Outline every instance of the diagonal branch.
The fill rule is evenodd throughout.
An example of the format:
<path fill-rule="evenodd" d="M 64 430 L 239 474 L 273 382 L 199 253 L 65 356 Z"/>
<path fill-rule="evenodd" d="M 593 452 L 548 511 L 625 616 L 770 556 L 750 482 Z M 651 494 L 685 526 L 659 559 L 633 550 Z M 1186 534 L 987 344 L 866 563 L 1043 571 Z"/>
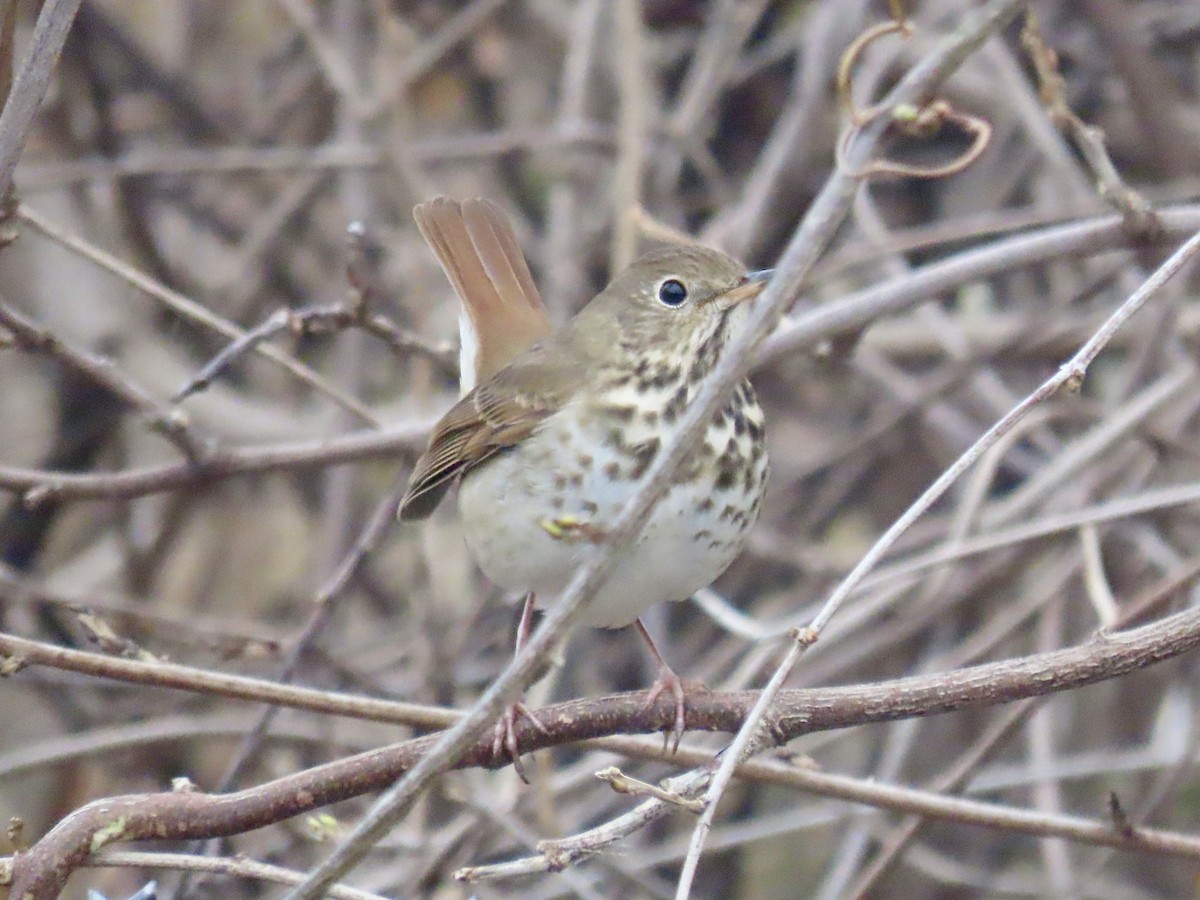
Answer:
<path fill-rule="evenodd" d="M 47 90 L 56 64 L 79 6 L 81 0 L 48 0 L 41 8 L 32 36 L 30 53 L 14 81 L 0 115 L 0 201 L 6 201 L 11 194 L 13 173 L 38 109 Z"/>
<path fill-rule="evenodd" d="M 56 897 L 69 874 L 102 847 L 126 840 L 187 840 L 231 835 L 266 826 L 325 805 L 384 788 L 428 756 L 444 735 L 434 734 L 335 761 L 242 791 L 217 795 L 197 792 L 132 795 L 95 801 L 62 820 L 52 831 L 13 861 L 13 895 L 36 900 Z M 770 717 L 770 738 L 777 743 L 817 731 L 988 706 L 1072 689 L 1127 674 L 1200 648 L 1200 610 L 1188 610 L 1136 629 L 1105 636 L 1067 649 L 947 672 L 856 686 L 782 691 Z M 621 733 L 661 731 L 671 725 L 675 703 L 666 697 L 647 710 L 641 692 L 553 705 L 536 713 L 546 732 L 520 722 L 520 745 L 530 751 Z M 687 707 L 687 727 L 732 733 L 742 725 L 759 696 L 755 691 L 700 695 Z M 1110 846 L 1200 857 L 1200 841 L 1179 837 L 1159 840 L 1149 831 L 1135 830 L 1134 835 L 1092 835 Z M 0 635 L 1 674 L 38 661 L 31 642 Z M 453 768 L 495 768 L 507 763 L 494 759 L 489 734 L 471 742 Z M 837 777 L 808 772 L 805 790 L 820 782 L 829 790 Z M 145 673 L 156 665 L 113 660 Z M 745 772 L 766 772 L 757 762 L 742 766 Z M 938 816 L 936 809 L 905 809 Z M 659 818 L 673 808 L 663 805 Z M 275 686 L 288 692 L 303 689 Z M 613 747 L 607 740 L 594 746 Z"/>

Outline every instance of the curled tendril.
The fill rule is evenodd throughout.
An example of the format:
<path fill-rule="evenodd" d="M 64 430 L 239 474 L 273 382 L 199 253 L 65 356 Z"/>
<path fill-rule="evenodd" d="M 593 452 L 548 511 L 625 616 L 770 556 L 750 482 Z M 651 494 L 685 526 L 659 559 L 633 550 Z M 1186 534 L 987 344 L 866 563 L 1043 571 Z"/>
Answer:
<path fill-rule="evenodd" d="M 850 124 L 838 140 L 836 158 L 838 166 L 852 177 L 867 178 L 883 175 L 893 175 L 931 179 L 945 177 L 963 171 L 978 159 L 990 142 L 993 127 L 985 119 L 957 110 L 947 100 L 937 99 L 920 108 L 906 103 L 891 109 L 878 105 L 859 108 L 853 100 L 853 71 L 858 60 L 867 47 L 881 38 L 896 33 L 907 39 L 915 32 L 913 26 L 903 17 L 898 16 L 892 20 L 875 25 L 861 33 L 844 52 L 838 66 L 836 85 L 840 106 L 846 111 Z M 933 167 L 916 166 L 889 160 L 875 160 L 859 168 L 850 167 L 845 157 L 849 144 L 865 126 L 881 116 L 888 116 L 892 123 L 902 134 L 917 138 L 925 138 L 935 134 L 949 123 L 974 136 L 971 146 L 956 158 L 945 164 Z"/>
<path fill-rule="evenodd" d="M 891 111 L 892 120 L 904 134 L 914 137 L 927 137 L 936 133 L 947 124 L 952 124 L 973 135 L 972 145 L 954 159 L 940 166 L 918 166 L 885 159 L 872 161 L 860 168 L 852 168 L 845 160 L 845 150 L 863 125 L 854 124 L 844 132 L 838 142 L 836 153 L 837 164 L 852 177 L 866 178 L 884 175 L 892 175 L 930 179 L 950 176 L 963 171 L 978 159 L 990 143 L 993 127 L 983 118 L 956 110 L 945 100 L 937 100 L 919 109 L 908 105 L 898 107 Z"/>
<path fill-rule="evenodd" d="M 860 34 L 843 53 L 838 66 L 836 83 L 839 105 L 847 112 L 853 126 L 860 128 L 873 120 L 880 111 L 878 107 L 871 107 L 861 110 L 856 107 L 853 97 L 853 70 L 859 58 L 868 46 L 883 37 L 897 33 L 907 40 L 914 32 L 912 25 L 905 20 L 890 20 L 871 27 Z"/>

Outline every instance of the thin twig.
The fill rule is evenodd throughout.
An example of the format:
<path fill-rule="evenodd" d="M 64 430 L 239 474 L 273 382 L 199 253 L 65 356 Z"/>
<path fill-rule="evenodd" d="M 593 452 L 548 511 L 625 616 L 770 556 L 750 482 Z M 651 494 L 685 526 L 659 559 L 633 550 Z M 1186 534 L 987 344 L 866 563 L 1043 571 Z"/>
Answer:
<path fill-rule="evenodd" d="M 9 670 L 0 674 L 9 674 L 27 666 L 45 666 L 95 677 L 227 698 L 274 705 L 366 720 L 405 724 L 423 728 L 443 728 L 456 719 L 456 713 L 438 707 L 336 693 L 202 669 L 164 661 L 148 662 L 61 647 L 0 633 L 0 654 Z"/>
<path fill-rule="evenodd" d="M 234 340 L 241 338 L 245 332 L 237 325 L 217 315 L 200 304 L 164 285 L 114 256 L 71 233 L 54 225 L 24 203 L 16 211 L 16 217 L 48 238 L 120 278 L 182 317 Z M 257 350 L 261 355 L 282 366 L 294 376 L 371 426 L 380 427 L 378 419 L 367 407 L 308 367 L 270 345 L 260 345 Z"/>
<path fill-rule="evenodd" d="M 960 756 L 926 784 L 926 788 L 942 794 L 963 789 L 978 764 L 1012 734 L 1013 730 L 1039 708 L 1040 700 L 1030 699 L 1006 708 Z M 861 875 L 850 893 L 855 899 L 866 896 L 899 855 L 913 840 L 924 823 L 920 817 L 911 817 L 899 825 L 882 843 L 880 850 Z M 1139 619 L 1149 607 L 1160 603 L 1181 586 L 1200 573 L 1200 563 L 1167 578 L 1125 606 L 1115 626 L 1123 627 Z"/>
<path fill-rule="evenodd" d="M 1061 226 L 1055 226 L 965 252 L 790 319 L 764 341 L 755 358 L 755 366 L 766 366 L 783 356 L 816 346 L 838 334 L 859 330 L 876 319 L 931 300 L 971 280 L 1010 269 L 1017 263 L 1031 265 L 1087 251 L 1093 253 L 1124 245 L 1129 240 L 1121 218 L 1114 216 Z M 382 435 L 352 434 L 326 441 L 222 451 L 202 467 L 168 465 L 101 474 L 51 472 L 0 466 L 0 489 L 26 493 L 27 504 L 49 499 L 130 499 L 203 481 L 245 473 L 381 458 L 398 450 L 420 451 L 430 426 L 419 424 Z M 1200 228 L 1200 207 L 1187 206 L 1160 212 L 1165 238 L 1188 236 Z M 273 348 L 262 348 L 269 355 Z"/>
<path fill-rule="evenodd" d="M 7 203 L 12 189 L 13 174 L 39 107 L 48 88 L 56 64 L 80 4 L 80 0 L 48 0 L 42 6 L 32 35 L 29 53 L 7 94 L 3 109 L 0 113 L 0 202 Z"/>
<path fill-rule="evenodd" d="M 1048 227 L 969 250 L 797 315 L 786 321 L 760 348 L 756 364 L 762 366 L 797 351 L 809 349 L 837 334 L 853 334 L 880 317 L 906 309 L 918 302 L 928 302 L 970 281 L 1013 270 L 1017 266 L 1031 266 L 1083 253 L 1091 255 L 1093 246 L 1110 249 L 1127 246 L 1130 238 L 1122 216 L 1108 216 L 1098 219 Z M 1167 239 L 1185 239 L 1200 229 L 1200 206 L 1191 205 L 1173 210 L 1163 210 L 1159 213 Z"/>
<path fill-rule="evenodd" d="M 299 634 L 292 643 L 275 679 L 278 684 L 289 684 L 296 675 L 301 660 L 338 607 L 338 602 L 363 564 L 377 548 L 395 519 L 396 508 L 407 485 L 407 476 L 396 481 L 391 491 L 377 505 L 375 510 L 348 551 L 317 591 L 309 617 Z M 237 752 L 221 780 L 218 791 L 230 789 L 252 757 L 281 707 L 271 706 L 262 712 L 259 719 L 246 733 Z"/>
<path fill-rule="evenodd" d="M 240 474 L 313 468 L 370 460 L 412 456 L 424 449 L 432 421 L 394 425 L 383 431 L 355 432 L 328 439 L 276 444 L 262 447 L 220 448 L 213 450 L 197 463 L 183 461 L 122 472 L 81 474 L 0 466 L 0 488 L 22 492 L 25 506 L 34 507 L 41 503 L 68 498 L 126 500 Z"/>
<path fill-rule="evenodd" d="M 663 493 L 699 431 L 704 428 L 747 369 L 751 350 L 771 331 L 849 209 L 857 184 L 845 174 L 835 174 L 815 201 L 781 261 L 779 271 L 752 312 L 744 330 L 732 342 L 678 425 L 678 432 L 651 466 L 644 487 L 632 498 L 618 518 L 609 541 L 581 569 L 525 647 L 458 724 L 441 736 L 434 748 L 382 796 L 342 844 L 315 870 L 305 884 L 289 895 L 289 900 L 314 897 L 353 866 L 402 816 L 430 780 L 456 763 L 477 735 L 493 722 L 503 706 L 527 686 L 540 664 L 565 635 L 586 599 L 595 593 L 615 561 L 617 554 L 639 531 L 654 502 Z M 997 0 L 980 15 L 972 18 L 959 37 L 951 40 L 912 71 L 893 92 L 892 102 L 918 102 L 962 62 L 992 28 L 1016 12 L 1018 0 Z M 883 130 L 867 126 L 849 154 L 851 161 L 869 159 Z"/>
<path fill-rule="evenodd" d="M 948 468 L 935 481 L 881 536 L 831 594 L 809 627 L 815 640 L 841 605 L 902 534 L 935 503 L 956 480 L 985 452 L 1035 408 L 1062 389 L 1079 390 L 1088 368 L 1120 327 L 1135 313 L 1200 250 L 1200 232 L 1197 232 L 1177 250 L 1102 325 L 1075 355 L 997 422 Z"/>
<path fill-rule="evenodd" d="M 1047 45 L 1035 14 L 1028 10 L 1021 33 L 1021 42 L 1033 62 L 1039 85 L 1039 94 L 1053 123 L 1069 134 L 1091 172 L 1101 196 L 1122 214 L 1130 231 L 1140 238 L 1152 237 L 1161 228 L 1153 207 L 1135 190 L 1127 185 L 1115 167 L 1105 145 L 1103 131 L 1088 125 L 1071 108 L 1066 97 L 1066 82 L 1059 71 L 1057 54 Z"/>
<path fill-rule="evenodd" d="M 385 148 L 349 145 L 339 142 L 316 146 L 228 146 L 217 148 L 137 149 L 114 159 L 99 157 L 54 161 L 22 160 L 19 169 L 25 194 L 92 182 L 104 182 L 161 175 L 166 176 L 288 172 L 331 169 L 377 169 L 390 165 L 391 156 Z M 559 129 L 516 127 L 449 137 L 419 137 L 406 144 L 406 152 L 413 161 L 432 167 L 492 158 L 517 153 L 553 156 L 577 148 L 612 152 L 616 134 L 610 125 L 583 119 L 581 115 Z"/>
<path fill-rule="evenodd" d="M 248 879 L 283 885 L 295 885 L 303 879 L 303 873 L 287 868 L 242 857 L 212 857 L 179 853 L 105 850 L 91 856 L 84 865 L 90 868 L 172 869 Z M 386 900 L 381 895 L 342 885 L 332 885 L 327 894 L 336 900 Z M 0 857 L 0 871 L 12 864 L 12 857 Z"/>
<path fill-rule="evenodd" d="M 282 332 L 289 332 L 301 336 L 358 327 L 384 342 L 391 349 L 401 355 L 416 352 L 431 359 L 445 372 L 457 371 L 454 347 L 447 344 L 435 345 L 399 327 L 382 315 L 371 313 L 368 308 L 342 302 L 323 306 L 316 306 L 299 309 L 280 309 L 222 349 L 173 395 L 172 400 L 178 403 L 205 389 L 237 360 Z"/>
<path fill-rule="evenodd" d="M 138 795 L 96 801 L 71 814 L 14 862 L 14 893 L 40 900 L 53 898 L 72 869 L 102 846 L 136 838 L 182 840 L 236 833 L 265 825 L 383 787 L 428 759 L 442 736 L 432 735 L 332 762 L 231 794 L 212 795 L 197 791 Z M 1200 648 L 1200 610 L 1192 609 L 1147 625 L 1063 650 L 942 673 L 905 678 L 883 685 L 782 691 L 772 718 L 771 739 L 787 740 L 812 730 L 882 721 L 1042 696 L 1116 677 Z M 522 745 L 532 750 L 610 733 L 614 722 L 625 721 L 646 732 L 661 730 L 673 717 L 673 705 L 668 696 L 649 711 L 637 693 L 608 698 L 604 714 L 584 714 L 596 701 L 561 704 L 537 713 L 549 734 L 529 726 L 520 734 Z M 720 718 L 712 723 L 726 732 L 743 725 L 759 696 L 758 692 L 697 696 L 687 715 L 707 710 Z M 11 675 L 25 665 L 54 657 L 58 663 L 80 659 L 80 654 L 0 634 L 1 674 Z M 1138 830 L 1136 848 L 1200 858 L 1200 844 L 1195 838 Z M 495 766 L 490 735 L 479 735 L 453 766 Z M 706 767 L 667 782 L 664 789 L 691 798 L 706 785 L 710 771 Z M 1104 844 L 1133 850 L 1130 840 L 1110 830 L 1106 836 L 1087 826 L 1075 831 Z M 655 799 L 638 807 L 642 825 L 666 814 L 666 805 Z M 1045 816 L 1024 812 L 1014 817 L 1019 828 L 1047 827 Z M 554 865 L 578 858 L 559 846 L 546 851 Z M 113 659 L 109 672 L 138 666 L 143 673 L 153 666 Z M 610 822 L 605 827 L 611 843 L 628 832 Z M 940 799 L 942 809 L 966 809 L 965 801 Z M 252 680 L 211 675 L 228 687 Z M 279 695 L 299 689 L 261 683 Z M 787 766 L 801 781 L 815 774 Z M 863 784 L 845 778 L 839 784 Z"/>
<path fill-rule="evenodd" d="M 0 110 L 6 104 L 9 98 L 15 67 L 15 54 L 14 50 L 16 26 L 16 14 L 17 4 L 16 0 L 0 0 Z"/>
<path fill-rule="evenodd" d="M 1016 15 L 1021 4 L 1015 0 L 994 0 L 986 6 L 961 22 L 956 33 L 944 39 L 940 47 L 910 71 L 879 105 L 885 109 L 922 103 L 972 52 Z M 887 127 L 888 117 L 882 116 L 861 126 L 858 139 L 846 146 L 844 156 L 848 169 L 839 169 L 816 200 L 785 253 L 779 267 L 781 272 L 768 288 L 763 303 L 771 302 L 771 286 L 789 274 L 788 266 L 794 256 L 809 251 L 803 242 L 806 224 L 818 219 L 823 200 L 840 206 L 841 216 L 848 212 L 854 196 L 854 179 L 846 172 L 861 169 L 873 157 Z M 705 799 L 711 811 L 715 808 L 743 752 L 750 748 L 768 708 L 771 693 L 778 690 L 803 651 L 817 639 L 825 621 L 838 606 L 829 601 L 811 624 L 799 633 L 784 660 L 776 670 L 763 693 L 767 700 L 758 705 L 740 729 L 730 750 L 707 790 Z M 690 895 L 691 883 L 707 835 L 706 812 L 698 825 L 678 883 L 676 899 L 683 900 Z M 877 560 L 860 563 L 846 580 L 861 569 L 863 575 Z M 815 255 L 807 259 L 803 271 L 808 272 L 816 260 Z M 813 249 L 819 252 L 825 245 L 814 242 Z M 766 337 L 766 329 L 758 337 Z M 885 547 L 876 554 L 881 557 Z"/>
<path fill-rule="evenodd" d="M 46 353 L 91 381 L 109 391 L 122 402 L 136 410 L 151 429 L 176 446 L 190 464 L 203 463 L 217 448 L 213 440 L 200 437 L 193 432 L 188 416 L 181 410 L 169 408 L 155 399 L 149 391 L 121 372 L 111 359 L 76 347 L 66 340 L 32 321 L 0 301 L 0 325 L 11 334 L 19 348 L 27 352 Z"/>
<path fill-rule="evenodd" d="M 1090 523 L 1080 528 L 1079 536 L 1084 566 L 1084 581 L 1088 598 L 1096 612 L 1100 628 L 1104 629 L 1111 628 L 1116 622 L 1119 614 L 1115 598 L 1105 573 L 1103 554 L 1100 538 L 1096 527 Z"/>
<path fill-rule="evenodd" d="M 222 713 L 200 714 L 190 711 L 186 714 L 170 715 L 92 728 L 84 732 L 45 739 L 0 754 L 0 777 L 8 779 L 27 776 L 68 763 L 77 763 L 94 757 L 101 760 L 130 749 L 165 744 L 190 745 L 195 746 L 207 741 L 233 740 L 241 737 L 254 721 L 253 713 Z M 286 726 L 278 728 L 273 736 L 277 742 L 312 746 L 328 741 L 329 736 L 320 723 L 289 722 Z M 367 744 L 350 741 L 346 744 L 352 749 L 360 749 Z"/>
<path fill-rule="evenodd" d="M 691 888 L 699 862 L 716 814 L 717 805 L 732 779 L 739 764 L 774 743 L 771 739 L 760 740 L 758 730 L 770 707 L 776 700 L 785 681 L 803 652 L 805 636 L 800 632 L 796 632 L 783 661 L 778 665 L 747 716 L 746 724 L 739 729 L 734 741 L 725 751 L 721 765 L 705 790 L 704 811 L 691 836 L 688 851 L 683 863 L 677 885 L 676 900 L 685 900 L 690 896 Z"/>
<path fill-rule="evenodd" d="M 867 779 L 857 779 L 759 757 L 742 763 L 742 773 L 778 773 L 779 783 L 794 786 L 821 796 L 833 796 L 849 802 L 868 802 L 874 806 L 900 811 L 891 801 L 914 802 L 919 797 L 929 804 L 919 811 L 909 808 L 902 811 L 967 824 L 991 824 L 1032 834 L 1059 836 L 1072 840 L 1111 846 L 1125 839 L 1107 821 L 1085 820 L 1068 816 L 1055 816 L 947 796 L 937 792 L 886 785 Z M 515 861 L 460 870 L 455 877 L 472 882 L 488 878 L 507 878 L 555 869 L 572 864 L 601 851 L 668 814 L 671 807 L 658 801 L 647 801 L 615 820 L 569 838 L 544 842 L 539 855 Z M 686 797 L 695 796 L 707 784 L 704 767 L 668 781 L 665 788 Z M 1019 715 L 1018 707 L 1011 708 L 1017 711 L 998 720 L 978 749 L 992 745 L 1000 734 L 1009 733 Z M 709 761 L 705 754 L 684 748 L 680 752 L 679 763 L 696 766 Z M 1150 848 L 1137 840 L 1133 852 Z M 1138 839 L 1145 838 L 1145 830 L 1138 830 Z"/>
<path fill-rule="evenodd" d="M 656 785 L 631 777 L 615 766 L 611 766 L 596 772 L 596 778 L 608 784 L 617 793 L 633 796 L 649 796 L 691 812 L 699 813 L 704 810 L 703 800 L 685 798 L 676 793 L 664 789 Z"/>
<path fill-rule="evenodd" d="M 614 224 L 609 263 L 610 275 L 622 271 L 633 261 L 636 251 L 637 229 L 630 212 L 639 205 L 646 144 L 648 80 L 644 55 L 645 40 L 641 4 L 638 0 L 618 0 L 612 5 L 616 34 L 614 62 L 616 70 L 619 95 L 617 159 L 613 183 Z"/>

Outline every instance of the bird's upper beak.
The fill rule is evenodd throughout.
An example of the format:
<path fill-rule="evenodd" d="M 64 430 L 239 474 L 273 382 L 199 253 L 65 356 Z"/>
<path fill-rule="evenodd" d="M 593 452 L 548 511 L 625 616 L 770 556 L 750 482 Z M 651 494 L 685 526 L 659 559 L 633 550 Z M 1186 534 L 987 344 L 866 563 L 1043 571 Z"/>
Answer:
<path fill-rule="evenodd" d="M 726 310 L 743 302 L 754 299 L 762 293 L 774 271 L 773 269 L 750 271 L 738 285 L 715 298 L 720 308 Z"/>

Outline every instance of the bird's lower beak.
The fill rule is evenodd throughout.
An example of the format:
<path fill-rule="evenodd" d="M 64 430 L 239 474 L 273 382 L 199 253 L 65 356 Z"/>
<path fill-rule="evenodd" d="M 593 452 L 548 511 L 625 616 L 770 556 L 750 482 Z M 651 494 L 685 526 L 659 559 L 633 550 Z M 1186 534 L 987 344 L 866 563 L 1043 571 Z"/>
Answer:
<path fill-rule="evenodd" d="M 743 302 L 754 299 L 762 293 L 774 271 L 773 269 L 755 271 L 748 273 L 740 284 L 716 298 L 719 306 L 722 310 L 729 309 Z"/>

